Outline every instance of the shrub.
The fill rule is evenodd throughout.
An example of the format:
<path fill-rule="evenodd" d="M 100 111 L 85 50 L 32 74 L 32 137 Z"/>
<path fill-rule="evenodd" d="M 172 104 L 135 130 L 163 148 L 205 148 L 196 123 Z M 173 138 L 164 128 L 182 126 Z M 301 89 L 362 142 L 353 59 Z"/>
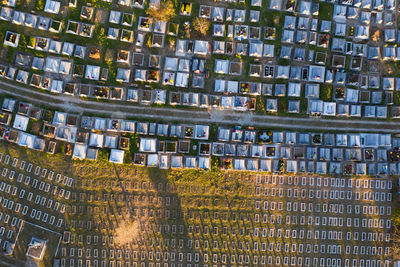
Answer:
<path fill-rule="evenodd" d="M 211 155 L 211 170 L 216 171 L 218 171 L 220 163 L 220 161 L 219 157 L 213 155 L 212 157 Z"/>
<path fill-rule="evenodd" d="M 35 6 L 36 10 L 41 11 L 39 10 L 44 10 L 44 6 L 45 6 L 44 0 L 37 0 Z"/>
<path fill-rule="evenodd" d="M 27 37 L 23 34 L 22 33 L 20 39 L 19 43 L 19 47 L 21 50 L 25 50 L 26 49 L 28 44 Z"/>
<path fill-rule="evenodd" d="M 107 39 L 107 36 L 106 36 L 104 27 L 101 27 L 97 24 L 95 24 L 95 35 L 96 43 L 99 45 L 104 46 Z"/>
<path fill-rule="evenodd" d="M 165 1 L 162 1 L 159 6 L 158 8 L 149 8 L 146 10 L 146 14 L 154 20 L 166 21 L 170 20 L 176 16 L 176 14 L 173 2 L 169 0 Z"/>
<path fill-rule="evenodd" d="M 195 30 L 204 36 L 206 36 L 209 30 L 211 24 L 209 20 L 205 18 L 196 17 L 193 22 L 193 26 L 194 30 Z"/>

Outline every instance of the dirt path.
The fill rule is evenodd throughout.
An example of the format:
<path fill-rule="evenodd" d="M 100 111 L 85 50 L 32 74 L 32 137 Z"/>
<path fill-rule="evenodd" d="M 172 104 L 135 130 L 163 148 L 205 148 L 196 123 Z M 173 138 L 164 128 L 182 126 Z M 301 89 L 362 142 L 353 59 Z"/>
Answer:
<path fill-rule="evenodd" d="M 283 117 L 254 114 L 250 112 L 239 112 L 215 110 L 191 110 L 168 108 L 150 107 L 146 106 L 132 105 L 126 102 L 103 102 L 87 101 L 77 97 L 73 97 L 62 95 L 52 95 L 16 85 L 9 84 L 4 81 L 0 81 L 0 93 L 5 93 L 35 104 L 51 107 L 69 112 L 80 113 L 86 112 L 94 114 L 105 115 L 117 118 L 126 118 L 133 117 L 137 118 L 162 120 L 163 121 L 199 124 L 203 124 L 216 123 L 222 125 L 247 125 L 267 128 L 270 127 L 276 127 L 288 129 L 300 129 L 313 131 L 318 130 L 347 131 L 377 132 L 388 133 L 400 133 L 400 122 L 386 121 L 356 120 L 330 119 L 299 118 L 291 117 Z"/>

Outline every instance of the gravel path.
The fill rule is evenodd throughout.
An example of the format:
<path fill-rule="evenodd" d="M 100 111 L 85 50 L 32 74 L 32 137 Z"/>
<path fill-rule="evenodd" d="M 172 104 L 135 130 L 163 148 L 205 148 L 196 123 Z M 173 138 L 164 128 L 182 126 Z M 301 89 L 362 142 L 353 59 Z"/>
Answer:
<path fill-rule="evenodd" d="M 167 108 L 153 107 L 138 105 L 134 105 L 121 101 L 104 102 L 88 101 L 80 98 L 63 95 L 52 95 L 42 92 L 8 83 L 0 79 L 0 93 L 8 94 L 29 102 L 62 110 L 68 112 L 81 113 L 86 112 L 94 114 L 105 115 L 116 118 L 126 118 L 133 117 L 147 119 L 153 119 L 172 122 L 207 124 L 212 123 L 232 125 L 247 125 L 267 128 L 270 127 L 278 127 L 288 129 L 300 129 L 314 131 L 322 130 L 343 131 L 381 132 L 384 133 L 400 133 L 400 122 L 388 121 L 364 120 L 324 119 L 307 118 L 283 117 L 256 114 L 249 112 L 238 112 L 212 109 L 206 110 L 198 110 Z"/>

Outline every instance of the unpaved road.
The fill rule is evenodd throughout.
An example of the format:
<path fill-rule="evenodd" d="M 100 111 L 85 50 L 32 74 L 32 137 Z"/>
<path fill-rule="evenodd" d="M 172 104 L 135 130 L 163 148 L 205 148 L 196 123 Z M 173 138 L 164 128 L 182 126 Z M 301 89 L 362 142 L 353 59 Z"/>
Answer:
<path fill-rule="evenodd" d="M 326 119 L 283 117 L 256 114 L 249 112 L 239 112 L 210 109 L 211 110 L 197 110 L 154 107 L 135 105 L 123 101 L 100 102 L 84 100 L 78 97 L 62 95 L 52 95 L 42 92 L 8 83 L 4 80 L 0 80 L 0 93 L 11 95 L 31 103 L 43 106 L 47 106 L 68 112 L 72 112 L 81 114 L 84 112 L 101 115 L 106 115 L 115 118 L 134 118 L 152 119 L 161 121 L 197 124 L 205 124 L 216 123 L 220 125 L 240 125 L 255 126 L 264 128 L 273 127 L 277 127 L 287 129 L 293 129 L 315 131 L 321 130 L 338 131 L 351 131 L 370 132 L 393 133 L 400 133 L 400 122 L 390 121 L 362 120 Z"/>

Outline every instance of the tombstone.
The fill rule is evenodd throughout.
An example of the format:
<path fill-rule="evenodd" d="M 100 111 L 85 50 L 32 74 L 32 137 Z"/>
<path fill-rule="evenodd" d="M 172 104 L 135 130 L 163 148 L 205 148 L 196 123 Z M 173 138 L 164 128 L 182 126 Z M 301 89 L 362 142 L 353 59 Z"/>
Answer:
<path fill-rule="evenodd" d="M 67 185 L 68 179 L 70 179 L 66 176 L 64 176 L 62 182 L 63 185 Z"/>
<path fill-rule="evenodd" d="M 46 223 L 48 218 L 48 214 L 46 213 L 44 213 L 42 218 L 42 222 L 45 222 Z"/>
<path fill-rule="evenodd" d="M 60 182 L 62 178 L 61 174 L 59 172 L 56 176 L 56 177 L 55 181 L 58 182 Z"/>
<path fill-rule="evenodd" d="M 19 173 L 21 174 L 18 174 L 17 181 L 19 183 L 21 183 L 23 179 L 23 174 Z"/>
<path fill-rule="evenodd" d="M 9 164 L 9 162 L 11 157 L 8 155 L 6 155 L 4 161 L 5 164 Z M 2 158 L 1 156 L 1 158 L 0 161 Z"/>
<path fill-rule="evenodd" d="M 10 180 L 14 179 L 15 171 L 13 170 L 12 171 L 11 170 L 9 174 L 9 178 Z"/>
<path fill-rule="evenodd" d="M 41 176 L 43 178 L 45 178 L 47 173 L 47 169 L 42 169 Z"/>
<path fill-rule="evenodd" d="M 35 219 L 38 220 L 40 220 L 42 213 L 39 209 L 36 213 Z"/>
<path fill-rule="evenodd" d="M 48 174 L 47 178 L 48 180 L 52 180 L 54 176 L 54 172 L 52 171 L 51 170 Z"/>
<path fill-rule="evenodd" d="M 34 218 L 36 214 L 36 210 L 34 209 L 32 209 L 31 212 L 30 217 L 33 218 Z"/>
<path fill-rule="evenodd" d="M 40 202 L 41 196 L 40 195 L 36 195 L 35 199 L 34 203 L 35 201 L 35 204 L 38 204 Z"/>
<path fill-rule="evenodd" d="M 15 209 L 15 212 L 19 213 L 21 208 L 21 204 L 20 203 L 16 203 L 15 207 L 14 211 Z"/>
<path fill-rule="evenodd" d="M 39 175 L 41 167 L 40 166 L 36 166 L 34 173 L 35 175 Z M 29 166 L 28 167 L 29 169 Z"/>
<path fill-rule="evenodd" d="M 27 207 L 29 206 L 24 206 L 23 211 L 22 209 L 22 214 L 25 215 L 27 214 L 29 208 Z M 0 216 L 0 218 L 1 218 L 1 217 Z"/>
<path fill-rule="evenodd" d="M 53 216 L 51 216 L 49 222 L 49 224 L 53 225 L 55 220 L 55 217 Z"/>

